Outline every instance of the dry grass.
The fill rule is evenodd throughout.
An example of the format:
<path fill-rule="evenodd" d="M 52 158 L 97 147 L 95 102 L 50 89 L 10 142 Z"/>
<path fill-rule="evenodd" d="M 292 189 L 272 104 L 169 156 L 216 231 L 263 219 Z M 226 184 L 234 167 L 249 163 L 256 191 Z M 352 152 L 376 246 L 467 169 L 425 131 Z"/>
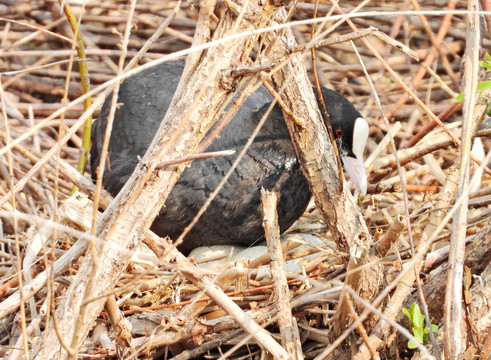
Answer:
<path fill-rule="evenodd" d="M 397 279 L 426 295 L 430 315 L 440 326 L 437 341 L 451 338 L 452 325 L 467 327 L 467 355 L 489 356 L 489 321 L 479 315 L 490 310 L 481 296 L 489 298 L 489 214 L 490 172 L 486 167 L 478 190 L 442 200 L 442 189 L 454 175 L 458 180 L 460 159 L 453 142 L 428 111 L 440 118 L 455 136 L 463 141 L 462 156 L 469 159 L 466 134 L 462 135 L 462 110 L 451 100 L 462 90 L 467 31 L 465 14 L 403 14 L 409 10 L 441 10 L 450 5 L 436 0 L 417 7 L 416 2 L 370 2 L 359 11 L 378 14 L 350 18 L 359 30 L 372 26 L 418 53 L 419 62 L 375 36 L 354 40 L 355 48 L 348 42 L 319 47 L 315 57 L 321 84 L 336 89 L 350 99 L 371 124 L 367 155 L 375 151 L 378 157 L 368 160 L 369 195 L 358 202 L 374 240 L 386 244 L 373 249 L 373 262 L 382 270 L 383 278 L 366 278 L 372 293 L 350 299 L 352 321 L 370 307 L 366 304 L 385 292 L 375 307 L 387 315 L 388 293 L 409 305 L 417 299 L 394 290 L 396 278 L 407 263 L 413 265 L 411 247 L 427 255 L 418 285 L 404 277 Z M 90 227 L 91 212 L 89 200 L 62 205 L 70 196 L 75 177 L 54 163 L 38 166 L 57 156 L 76 169 L 83 140 L 82 102 L 67 108 L 66 104 L 82 95 L 78 67 L 71 64 L 72 32 L 56 1 L 0 2 L 0 16 L 16 21 L 0 20 L 1 47 L 0 54 L 2 122 L 0 126 L 0 196 L 2 224 L 0 230 L 1 320 L 0 358 L 10 353 L 17 359 L 42 337 L 50 310 L 56 306 L 82 261 L 77 257 L 71 258 L 65 270 L 20 306 L 8 302 L 19 288 L 19 270 L 24 267 L 24 286 L 68 251 L 81 232 Z M 106 324 L 109 315 L 120 329 L 101 326 L 80 347 L 80 356 L 116 357 L 115 333 L 119 333 L 119 351 L 156 357 L 171 349 L 177 354 L 181 349 L 198 347 L 175 358 L 199 357 L 199 350 L 213 359 L 240 343 L 227 357 L 247 359 L 259 358 L 262 351 L 222 309 L 198 290 L 176 267 L 162 266 L 152 252 L 145 248 L 132 261 L 114 289 L 116 302 L 109 301 L 97 324 Z M 310 248 L 311 257 L 302 260 L 299 272 L 287 274 L 294 331 L 305 358 L 315 358 L 337 339 L 344 329 L 335 329 L 335 309 L 340 297 L 349 254 L 339 252 L 313 205 L 289 232 L 314 235 L 327 245 Z M 128 10 L 126 3 L 106 1 L 70 6 L 76 17 L 82 16 L 81 30 L 85 42 L 92 90 L 115 77 Z M 279 340 L 272 278 L 260 275 L 257 269 L 268 262 L 267 256 L 250 261 L 224 265 L 218 282 L 229 297 Z M 378 317 L 371 312 L 353 336 L 342 341 L 327 358 L 367 358 L 360 346 L 372 343 L 369 353 L 391 358 L 414 355 L 406 346 L 406 338 L 393 336 L 389 330 L 377 323 Z M 484 285 L 464 283 L 464 294 L 474 296 L 474 302 L 464 308 L 474 323 L 457 323 L 444 307 L 445 289 L 466 279 L 463 273 L 447 280 L 445 273 L 450 239 L 455 245 L 467 240 L 466 263 L 472 274 L 484 276 Z M 191 47 L 200 3 L 183 3 L 173 22 L 139 62 L 143 63 Z M 143 0 L 136 5 L 133 26 L 125 51 L 129 62 L 164 19 L 172 14 L 178 2 Z M 446 213 L 459 199 L 465 206 L 463 231 L 455 222 L 440 223 Z M 299 3 L 291 21 L 313 18 L 313 3 Z M 311 25 L 300 24 L 292 28 L 299 44 L 310 41 Z M 401 167 L 398 172 L 389 141 L 382 144 L 390 123 Z M 344 20 L 327 38 L 354 32 Z M 378 106 L 356 51 L 374 84 L 381 105 Z M 318 17 L 332 13 L 331 4 L 319 4 Z M 131 347 L 122 333 L 129 322 L 133 328 Z M 339 6 L 349 14 L 358 3 L 344 1 Z M 289 248 L 287 258 L 300 258 L 306 254 Z M 489 32 L 483 33 L 482 48 L 491 48 Z M 391 319 L 410 327 L 400 315 L 400 306 Z M 404 86 L 409 86 L 423 105 L 409 98 Z M 488 131 L 482 130 L 485 154 L 489 149 Z M 384 347 L 372 339 L 374 327 L 383 333 L 378 335 Z M 424 249 L 422 234 L 436 238 Z M 90 214 L 72 216 L 77 206 Z M 430 225 L 440 226 L 438 233 L 427 232 Z M 411 225 L 411 237 L 405 228 L 407 214 Z M 46 240 L 36 252 L 32 242 Z M 382 55 L 384 63 L 374 55 L 373 48 Z M 305 55 L 306 66 L 311 69 L 311 58 Z M 329 20 L 324 25 L 325 30 L 337 21 Z M 221 3 L 215 15 L 219 16 L 225 5 Z M 125 316 L 117 319 L 116 306 Z M 401 185 L 401 173 L 405 179 L 405 193 Z M 479 80 L 487 76 L 480 68 Z M 435 355 L 432 344 L 424 344 Z M 456 10 L 467 10 L 459 3 Z M 472 173 L 478 167 L 471 163 Z"/>

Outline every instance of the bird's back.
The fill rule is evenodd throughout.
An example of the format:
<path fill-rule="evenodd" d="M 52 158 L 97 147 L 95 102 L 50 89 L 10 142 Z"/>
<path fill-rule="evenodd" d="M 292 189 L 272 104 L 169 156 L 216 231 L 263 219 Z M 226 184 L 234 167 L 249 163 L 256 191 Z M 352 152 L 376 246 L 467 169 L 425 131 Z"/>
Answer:
<path fill-rule="evenodd" d="M 179 249 L 186 253 L 198 246 L 232 243 L 252 244 L 263 237 L 262 218 L 260 207 L 260 191 L 262 187 L 276 190 L 281 194 L 278 207 L 281 230 L 286 230 L 304 211 L 310 198 L 309 186 L 300 169 L 280 108 L 276 105 L 250 148 L 221 191 L 201 219 L 187 236 Z M 151 142 L 170 104 L 184 66 L 179 61 L 159 65 L 125 80 L 120 88 L 118 102 L 123 104 L 116 112 L 109 148 L 109 163 L 104 172 L 103 185 L 113 195 L 117 194 L 128 179 L 138 162 L 137 156 L 143 156 Z M 218 139 L 206 151 L 214 151 L 232 149 L 237 151 L 233 156 L 194 160 L 191 167 L 185 169 L 151 228 L 158 234 L 176 239 L 190 222 L 229 169 L 272 100 L 265 88 L 262 87 L 247 99 Z M 102 108 L 100 117 L 93 126 L 93 145 L 91 151 L 91 165 L 93 178 L 99 162 L 99 152 L 102 144 L 110 102 L 108 98 Z"/>

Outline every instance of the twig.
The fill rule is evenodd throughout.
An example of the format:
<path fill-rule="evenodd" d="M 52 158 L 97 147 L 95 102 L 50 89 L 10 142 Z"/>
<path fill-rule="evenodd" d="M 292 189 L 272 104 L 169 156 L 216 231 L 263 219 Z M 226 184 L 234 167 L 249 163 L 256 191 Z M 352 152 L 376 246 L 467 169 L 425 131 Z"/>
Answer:
<path fill-rule="evenodd" d="M 244 331 L 248 333 L 259 343 L 266 347 L 267 350 L 271 352 L 274 357 L 280 359 L 289 359 L 288 353 L 278 344 L 266 330 L 261 327 L 241 310 L 239 306 L 234 303 L 229 297 L 223 295 L 223 292 L 205 277 L 201 276 L 199 272 L 191 266 L 180 266 L 180 271 L 195 284 L 198 288 L 206 293 L 223 309 L 234 318 Z M 184 263 L 181 265 L 191 265 L 190 263 L 186 264 Z"/>
<path fill-rule="evenodd" d="M 276 192 L 272 192 L 262 189 L 261 194 L 262 207 L 264 216 L 263 219 L 263 225 L 267 242 L 269 255 L 271 260 L 270 263 L 271 271 L 274 284 L 274 293 L 277 301 L 278 321 L 281 337 L 281 343 L 288 353 L 290 359 L 303 359 L 301 349 L 301 345 L 295 335 L 299 331 L 294 329 L 292 313 L 290 306 L 290 294 L 284 267 L 284 256 L 281 245 L 277 211 L 278 195 Z"/>
<path fill-rule="evenodd" d="M 269 115 L 276 103 L 275 101 L 272 101 L 270 105 L 258 123 L 256 127 L 248 140 L 229 169 L 215 189 L 209 196 L 206 201 L 195 216 L 191 222 L 184 230 L 175 242 L 176 246 L 183 242 L 185 237 L 193 227 L 198 221 L 202 215 L 218 194 L 226 183 L 229 178 L 233 173 L 247 151 L 252 144 L 255 138 L 266 121 Z"/>
<path fill-rule="evenodd" d="M 450 22 L 453 15 L 449 12 L 447 12 L 443 20 L 433 46 L 425 59 L 425 63 L 429 66 L 433 62 L 436 56 L 438 51 L 437 46 L 440 46 L 450 26 Z M 412 97 L 415 102 L 414 95 L 415 95 L 412 91 L 408 91 L 409 87 L 405 86 L 406 92 L 401 98 L 394 106 L 391 111 L 390 111 L 384 115 L 389 119 L 390 119 L 396 111 Z M 422 66 L 413 79 L 411 86 L 412 89 L 417 86 L 421 81 L 426 73 L 426 69 Z M 455 9 L 457 2 L 456 0 L 450 0 L 447 6 L 449 10 Z M 423 12 L 418 12 L 418 15 L 423 15 Z M 438 125 L 442 126 L 441 124 Z"/>
<path fill-rule="evenodd" d="M 474 110 L 478 79 L 480 35 L 479 20 L 479 14 L 469 15 L 467 19 L 467 38 L 465 54 L 464 83 L 462 138 L 458 195 L 459 200 L 462 199 L 462 205 L 453 220 L 452 237 L 449 259 L 450 266 L 448 273 L 445 298 L 444 333 L 444 352 L 447 359 L 460 359 L 465 351 L 462 346 L 463 326 L 462 320 L 463 316 L 462 299 L 463 269 L 468 206 L 470 153 L 472 145 L 473 128 L 477 125 L 473 123 Z M 480 8 L 477 0 L 468 1 L 468 9 L 475 12 Z"/>
<path fill-rule="evenodd" d="M 80 24 L 82 17 L 81 15 L 77 21 L 71 10 L 68 3 L 61 0 L 59 0 L 61 6 L 66 16 L 74 34 L 75 40 L 73 44 L 78 54 L 78 58 L 83 60 L 79 62 L 79 68 L 81 79 L 82 93 L 85 94 L 90 91 L 90 80 L 89 78 L 87 60 L 84 43 L 80 30 Z M 80 149 L 79 161 L 77 169 L 82 175 L 85 171 L 86 164 L 87 162 L 90 145 L 92 118 L 89 116 L 86 121 L 83 128 L 83 141 L 82 146 Z M 89 96 L 83 100 L 84 110 L 87 110 L 91 104 L 91 100 Z M 67 75 L 69 77 L 70 70 Z M 69 78 L 67 82 L 69 84 Z"/>
<path fill-rule="evenodd" d="M 365 328 L 364 327 L 362 323 L 357 324 L 357 330 L 365 345 L 368 348 L 371 355 L 371 359 L 374 360 L 380 360 L 380 356 L 377 350 L 378 349 L 373 348 L 373 347 L 370 342 Z M 351 317 L 355 320 L 357 320 L 358 319 L 358 315 L 355 310 L 351 301 L 352 300 L 348 300 L 347 302 L 348 308 L 349 308 Z M 362 302 L 363 303 L 367 303 L 367 302 L 360 298 Z M 354 293 L 357 295 L 355 292 L 351 292 Z"/>
<path fill-rule="evenodd" d="M 222 151 L 211 152 L 201 153 L 195 154 L 178 159 L 161 162 L 157 165 L 157 168 L 163 168 L 169 166 L 176 165 L 181 163 L 188 162 L 198 159 L 204 159 L 225 156 L 229 156 L 235 154 L 235 150 L 224 150 Z"/>
<path fill-rule="evenodd" d="M 28 68 L 29 69 L 25 69 L 14 71 L 8 71 L 0 72 L 1 75 L 11 76 L 30 72 L 55 66 L 68 63 L 72 60 L 70 60 L 62 60 L 49 63 Z M 77 62 L 88 61 L 88 59 L 84 59 L 76 58 L 73 61 Z"/>
<path fill-rule="evenodd" d="M 393 138 L 391 138 L 391 145 L 395 158 L 403 196 L 406 225 L 412 255 L 415 254 L 414 243 L 409 212 L 409 201 L 405 181 L 405 176 L 402 170 L 401 165 L 398 159 L 397 150 Z M 384 114 L 381 107 L 380 102 L 374 88 L 371 80 L 357 51 L 358 57 L 374 94 L 377 105 L 381 112 L 382 117 L 387 128 L 391 129 L 387 118 Z M 424 296 L 421 288 L 421 284 L 419 278 L 419 273 L 415 268 L 415 276 L 418 292 L 421 297 L 420 299 L 423 306 L 426 317 L 427 326 L 431 327 L 431 321 L 428 315 L 427 308 L 425 304 Z M 434 337 L 432 335 L 431 339 L 434 345 L 437 359 L 440 360 Z M 369 346 L 366 347 L 370 350 Z M 354 44 L 352 43 L 355 50 Z"/>
<path fill-rule="evenodd" d="M 439 124 L 433 120 L 428 124 L 423 127 L 417 134 L 412 137 L 405 143 L 400 148 L 409 148 L 417 144 L 421 139 Z M 441 113 L 436 116 L 443 122 L 449 117 L 453 114 L 461 107 L 461 103 L 452 103 L 451 106 Z"/>
<path fill-rule="evenodd" d="M 404 229 L 406 225 L 402 216 L 397 216 L 387 231 L 375 245 L 380 254 L 381 257 L 384 257 L 390 248 L 392 244 L 396 243 L 400 235 Z"/>
<path fill-rule="evenodd" d="M 374 313 L 381 318 L 381 320 L 388 323 L 404 335 L 408 339 L 413 341 L 418 349 L 425 355 L 426 359 L 431 360 L 435 359 L 423 345 L 406 329 L 380 311 L 374 306 L 366 301 L 356 294 L 356 293 L 353 289 L 349 288 L 347 289 L 354 298 L 370 311 Z M 357 360 L 357 357 L 353 358 Z"/>
<path fill-rule="evenodd" d="M 9 173 L 8 184 L 10 188 L 10 198 L 14 216 L 13 215 L 14 234 L 15 238 L 14 251 L 16 257 L 16 261 L 15 263 L 17 272 L 19 292 L 24 288 L 22 274 L 22 265 L 21 260 L 20 242 L 18 228 L 18 220 L 16 208 L 16 204 L 17 202 L 14 190 L 14 168 L 12 152 L 10 149 L 6 155 L 8 163 L 8 171 Z M 29 353 L 26 322 L 25 301 L 28 300 L 21 296 L 19 300 L 20 314 L 20 320 L 22 339 L 22 344 L 25 358 L 29 358 Z M 6 114 L 5 95 L 3 88 L 1 76 L 0 77 L 0 100 L 3 120 L 4 122 L 4 128 L 7 136 L 5 140 L 7 146 L 11 143 L 11 139 L 7 113 Z"/>
<path fill-rule="evenodd" d="M 169 360 L 184 360 L 193 359 L 207 351 L 211 350 L 230 340 L 235 338 L 240 335 L 244 331 L 241 329 L 237 329 L 232 331 L 231 331 L 226 334 L 217 334 L 216 339 L 209 341 L 194 349 L 190 350 L 184 351 L 178 355 Z"/>
<path fill-rule="evenodd" d="M 58 39 L 65 41 L 70 44 L 72 44 L 73 40 L 69 38 L 54 32 L 48 30 L 42 27 L 33 25 L 28 23 L 17 21 L 13 19 L 3 18 L 5 17 L 0 17 L 0 21 L 2 21 L 18 25 L 36 30 L 36 33 L 31 34 L 34 36 L 38 33 L 45 33 L 50 35 Z M 52 26 L 51 27 L 57 26 L 62 20 L 60 19 L 50 25 Z M 22 44 L 22 42 L 15 44 L 11 45 L 13 46 L 17 46 Z M 24 41 L 28 41 L 25 38 Z"/>

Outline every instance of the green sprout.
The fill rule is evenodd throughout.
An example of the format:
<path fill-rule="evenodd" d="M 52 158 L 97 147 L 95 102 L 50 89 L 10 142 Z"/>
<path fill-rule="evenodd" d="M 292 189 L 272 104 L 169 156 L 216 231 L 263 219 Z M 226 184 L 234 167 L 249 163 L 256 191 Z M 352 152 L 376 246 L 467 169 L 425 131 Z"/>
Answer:
<path fill-rule="evenodd" d="M 491 89 L 491 80 L 486 80 L 488 81 L 483 81 L 478 84 L 477 89 L 477 93 L 479 93 L 486 90 Z M 487 70 L 491 70 L 491 56 L 490 54 L 486 52 L 486 60 L 483 61 L 479 61 L 479 65 Z M 452 101 L 457 102 L 462 102 L 463 100 L 463 94 L 462 92 Z M 486 112 L 488 116 L 491 116 L 491 103 L 487 106 Z"/>
<path fill-rule="evenodd" d="M 491 56 L 490 54 L 486 52 L 486 60 L 484 61 L 479 61 L 479 65 L 482 67 L 486 68 L 487 70 L 491 70 Z"/>
<path fill-rule="evenodd" d="M 429 329 L 425 322 L 425 316 L 421 313 L 419 305 L 417 303 L 413 303 L 409 310 L 403 308 L 402 310 L 411 323 L 412 325 L 412 331 L 414 336 L 418 342 L 422 344 L 428 340 L 429 334 Z M 416 344 L 410 339 L 408 342 L 408 348 L 412 349 L 416 348 Z M 439 327 L 435 324 L 431 324 L 432 331 L 437 332 Z"/>

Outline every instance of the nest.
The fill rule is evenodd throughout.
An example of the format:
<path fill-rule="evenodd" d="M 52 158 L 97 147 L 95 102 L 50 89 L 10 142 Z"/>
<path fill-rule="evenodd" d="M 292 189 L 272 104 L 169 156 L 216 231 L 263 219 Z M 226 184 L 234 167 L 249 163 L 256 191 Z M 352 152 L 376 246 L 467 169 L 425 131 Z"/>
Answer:
<path fill-rule="evenodd" d="M 485 109 L 491 98 L 487 88 L 463 110 L 454 99 L 459 92 L 470 93 L 472 86 L 490 77 L 486 65 L 473 72 L 468 69 L 478 63 L 468 54 L 480 52 L 470 35 L 480 29 L 461 13 L 404 14 L 409 10 L 426 11 L 443 8 L 438 1 L 419 4 L 370 2 L 361 11 L 378 14 L 350 18 L 359 31 L 355 33 L 346 20 L 317 45 L 315 61 L 320 82 L 346 95 L 369 122 L 371 135 L 367 147 L 368 197 L 358 198 L 357 204 L 369 238 L 343 244 L 333 227 L 324 225 L 322 205 L 313 203 L 279 243 L 272 205 L 269 220 L 264 220 L 269 244 L 244 258 L 233 258 L 228 251 L 211 259 L 196 257 L 184 258 L 167 239 L 160 239 L 148 232 L 126 235 L 134 241 L 121 247 L 114 243 L 111 255 L 97 253 L 102 235 L 90 230 L 103 215 L 94 210 L 94 194 L 99 208 L 114 212 L 109 195 L 96 189 L 86 173 L 84 177 L 76 172 L 84 142 L 82 102 L 66 107 L 83 94 L 82 77 L 74 63 L 73 33 L 57 2 L 8 2 L 0 3 L 2 43 L 0 57 L 2 118 L 0 160 L 1 231 L 0 270 L 1 357 L 13 359 L 24 357 L 50 358 L 69 353 L 72 358 L 150 357 L 260 359 L 268 352 L 277 358 L 299 358 L 442 357 L 441 352 L 486 358 L 490 352 L 490 252 L 489 218 L 490 170 L 486 167 L 489 144 Z M 147 0 L 137 3 L 133 14 L 128 4 L 110 2 L 70 3 L 70 12 L 81 19 L 80 30 L 85 42 L 91 88 L 96 88 L 117 76 L 119 55 L 145 63 L 190 47 L 204 3 Z M 417 334 L 416 304 L 427 310 L 436 332 L 414 351 L 406 337 Z M 341 12 L 329 3 L 319 3 L 315 16 L 315 3 L 298 3 L 290 21 L 304 20 Z M 207 24 L 213 32 L 227 12 L 242 13 L 240 5 L 227 1 L 218 3 Z M 300 50 L 311 39 L 311 24 L 297 23 L 292 29 Z M 167 17 L 172 21 L 144 55 L 136 54 Z M 73 286 L 75 277 L 86 279 L 80 300 Z M 111 285 L 98 280 L 105 270 L 115 274 Z M 476 181 L 464 187 L 466 162 Z M 482 48 L 490 48 L 489 29 L 480 35 Z M 342 2 L 344 13 L 355 12 L 355 2 Z M 130 12 L 133 27 L 128 39 L 124 37 Z M 460 348 L 455 343 L 456 335 L 466 339 Z M 69 304 L 79 304 L 82 315 L 73 311 Z M 455 5 L 450 1 L 447 10 L 466 10 Z M 311 57 L 304 57 L 306 68 L 312 68 Z M 336 20 L 327 20 L 322 29 L 328 29 Z M 398 163 L 393 154 L 393 144 L 398 151 Z M 413 309 L 407 317 L 401 308 Z M 369 72 L 373 87 L 363 72 Z M 81 190 L 72 195 L 74 184 Z M 460 310 L 467 317 L 453 315 Z"/>

